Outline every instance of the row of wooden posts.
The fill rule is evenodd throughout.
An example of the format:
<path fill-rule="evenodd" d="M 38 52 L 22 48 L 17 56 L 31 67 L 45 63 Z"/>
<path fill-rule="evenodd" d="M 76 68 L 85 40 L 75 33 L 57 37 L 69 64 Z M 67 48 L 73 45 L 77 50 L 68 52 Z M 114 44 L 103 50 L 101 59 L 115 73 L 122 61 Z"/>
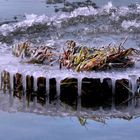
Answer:
<path fill-rule="evenodd" d="M 59 100 L 66 103 L 70 105 L 77 105 L 78 100 L 80 97 L 80 102 L 81 106 L 86 107 L 97 107 L 101 106 L 106 107 L 111 107 L 113 102 L 114 106 L 124 105 L 128 105 L 130 100 L 129 99 L 133 98 L 134 94 L 131 90 L 130 84 L 128 79 L 124 79 L 116 80 L 113 88 L 112 79 L 110 78 L 104 78 L 102 82 L 101 82 L 100 78 L 84 78 L 83 77 L 80 88 L 78 83 L 78 79 L 74 78 L 66 78 L 60 82 L 59 88 L 60 88 L 58 92 L 58 86 L 57 81 L 55 77 L 54 78 L 46 79 L 46 77 L 39 77 L 36 79 L 32 76 L 31 75 L 23 76 L 23 75 L 19 73 L 11 74 L 11 76 L 9 71 L 3 71 L 1 74 L 1 89 L 4 93 L 8 92 L 12 94 L 20 99 L 24 96 L 26 95 L 26 99 L 30 101 L 33 101 L 34 97 L 37 97 L 38 102 L 45 104 L 47 100 L 50 104 L 51 103 L 56 100 Z M 49 81 L 48 86 L 46 86 L 46 81 Z M 35 85 L 35 79 L 36 81 L 36 88 Z M 79 91 L 80 89 L 80 93 L 79 95 Z"/>

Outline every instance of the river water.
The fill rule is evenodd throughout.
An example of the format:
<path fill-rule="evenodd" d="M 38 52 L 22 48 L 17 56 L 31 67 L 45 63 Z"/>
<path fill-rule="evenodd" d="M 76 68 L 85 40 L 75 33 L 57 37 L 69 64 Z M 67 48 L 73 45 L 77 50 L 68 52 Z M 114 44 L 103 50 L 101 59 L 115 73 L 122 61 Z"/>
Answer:
<path fill-rule="evenodd" d="M 23 64 L 21 65 L 19 60 L 11 55 L 11 48 L 13 44 L 24 41 L 28 41 L 36 45 L 47 44 L 54 45 L 59 51 L 64 46 L 66 39 L 73 39 L 80 43 L 90 46 L 95 47 L 101 46 L 102 44 L 117 43 L 121 42 L 128 35 L 128 39 L 124 47 L 133 47 L 139 49 L 140 45 L 140 0 L 98 0 L 93 1 L 97 4 L 98 8 L 96 9 L 92 7 L 84 7 L 76 9 L 72 13 L 59 12 L 55 13 L 55 7 L 59 8 L 64 6 L 64 4 L 47 5 L 45 0 L 0 0 L 0 63 L 1 69 L 11 70 L 11 72 L 20 72 L 33 74 L 35 76 L 42 75 L 46 75 L 46 68 L 47 70 L 47 76 L 50 77 L 54 76 L 59 78 L 68 76 L 73 77 L 78 76 L 99 77 L 103 77 L 124 78 L 122 77 L 128 78 L 131 74 L 135 74 L 139 76 L 139 64 L 133 69 L 128 69 L 127 71 L 119 72 L 112 72 L 90 73 L 78 74 L 67 70 L 62 72 L 59 71 L 57 66 L 51 69 L 46 66 L 31 65 Z M 140 127 L 139 128 L 140 118 L 134 118 L 129 121 L 121 119 L 106 119 L 106 124 L 97 122 L 89 118 L 83 127 L 79 122 L 77 117 L 80 114 L 77 111 L 71 112 L 67 115 L 67 113 L 62 115 L 61 113 L 56 114 L 40 113 L 43 115 L 38 115 L 40 108 L 33 111 L 26 111 L 12 107 L 6 102 L 1 102 L 0 113 L 0 139 L 23 140 L 29 139 L 44 140 L 48 139 L 49 140 L 71 139 L 92 140 L 94 139 L 99 140 L 115 140 L 128 139 L 138 140 L 140 135 L 139 133 Z M 15 106 L 20 105 L 20 102 L 14 104 Z M 1 101 L 3 101 L 3 95 L 1 95 Z M 10 102 L 9 97 L 6 97 Z M 12 112 L 14 113 L 7 113 Z"/>

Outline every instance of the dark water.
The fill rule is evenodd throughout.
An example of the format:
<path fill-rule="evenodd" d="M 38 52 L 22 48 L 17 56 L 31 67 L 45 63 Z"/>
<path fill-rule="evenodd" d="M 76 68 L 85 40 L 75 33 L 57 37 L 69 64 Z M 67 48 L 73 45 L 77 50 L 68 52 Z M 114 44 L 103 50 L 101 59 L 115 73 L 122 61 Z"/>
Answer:
<path fill-rule="evenodd" d="M 128 42 L 126 44 L 127 47 L 131 47 L 140 48 L 140 0 L 112 0 L 112 3 L 108 0 L 95 0 L 95 1 L 99 7 L 99 9 L 88 8 L 75 10 L 73 13 L 65 13 L 61 12 L 56 14 L 54 11 L 55 7 L 53 6 L 63 7 L 63 4 L 51 5 L 47 5 L 45 0 L 0 0 L 0 43 L 1 47 L 0 49 L 0 53 L 10 53 L 12 44 L 26 40 L 36 44 L 51 42 L 59 44 L 60 46 L 68 39 L 74 39 L 80 42 L 85 44 L 97 46 L 104 43 L 117 42 L 123 39 L 127 36 L 129 36 Z M 140 128 L 140 120 L 139 118 L 128 121 L 121 119 L 113 119 L 106 120 L 106 124 L 96 122 L 90 119 L 87 120 L 87 124 L 85 126 L 81 126 L 76 115 L 69 116 L 63 117 L 43 115 L 39 115 L 32 113 L 21 113 L 19 109 L 16 113 L 8 113 L 9 109 L 7 108 L 0 112 L 0 139 L 7 140 L 25 140 L 29 139 L 34 140 L 59 140 L 64 139 L 69 140 L 73 139 L 90 140 L 135 140 L 139 140 L 140 134 L 139 132 Z M 0 105 L 6 106 L 7 106 L 7 102 Z M 2 63 L 4 66 L 4 61 Z"/>

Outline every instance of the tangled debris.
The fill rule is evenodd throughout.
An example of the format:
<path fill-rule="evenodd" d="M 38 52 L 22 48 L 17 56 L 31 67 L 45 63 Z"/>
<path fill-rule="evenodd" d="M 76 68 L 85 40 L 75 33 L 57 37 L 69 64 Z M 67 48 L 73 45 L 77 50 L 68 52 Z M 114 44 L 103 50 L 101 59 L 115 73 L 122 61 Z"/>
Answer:
<path fill-rule="evenodd" d="M 136 118 L 136 116 L 127 112 L 123 112 L 123 113 L 119 111 L 115 110 L 117 111 L 112 111 L 111 113 L 105 114 L 105 112 L 100 114 L 101 113 L 90 115 L 92 116 L 85 116 L 87 115 L 83 116 L 77 116 L 80 124 L 82 125 L 80 126 L 84 126 L 88 125 L 88 120 L 92 120 L 96 122 L 102 123 L 103 124 L 107 124 L 107 120 L 111 119 L 112 118 L 123 119 L 129 121 L 135 118 Z"/>
<path fill-rule="evenodd" d="M 54 52 L 55 50 L 55 48 L 48 46 L 32 47 L 31 46 L 28 42 L 23 42 L 23 43 L 16 45 L 12 47 L 12 54 L 16 56 L 16 57 L 20 57 L 24 62 L 29 63 L 34 63 L 45 64 L 49 64 L 54 61 L 55 61 L 56 55 L 58 55 Z"/>
<path fill-rule="evenodd" d="M 126 49 L 123 47 L 125 42 L 126 42 L 127 38 L 124 41 L 118 45 L 110 44 L 106 46 L 104 46 L 98 49 L 96 48 L 89 48 L 86 46 L 76 46 L 76 42 L 72 41 L 67 41 L 67 47 L 66 51 L 65 48 L 60 62 L 63 63 L 61 64 L 67 68 L 71 68 L 76 70 L 77 71 L 83 71 L 100 70 L 104 70 L 114 68 L 126 68 L 134 65 L 135 63 L 135 62 L 132 56 L 134 56 L 134 54 L 140 54 L 139 51 L 133 48 Z"/>
<path fill-rule="evenodd" d="M 77 43 L 76 42 L 72 40 L 68 40 L 66 43 L 66 47 L 63 48 L 63 52 L 62 53 L 58 53 L 55 51 L 57 50 L 52 47 L 47 46 L 35 47 L 31 47 L 29 43 L 26 42 L 13 46 L 12 50 L 13 54 L 17 57 L 21 57 L 25 62 L 30 63 L 35 63 L 51 65 L 55 62 L 61 63 L 60 64 L 60 68 L 61 70 L 62 66 L 67 68 L 68 69 L 73 69 L 78 72 L 82 71 L 103 70 L 115 68 L 126 68 L 134 65 L 135 63 L 133 56 L 136 54 L 139 55 L 140 51 L 133 48 L 127 48 L 129 49 L 124 48 L 124 45 L 127 39 L 127 37 L 124 41 L 119 44 L 115 44 L 115 45 L 111 43 L 106 46 L 105 46 L 98 48 L 90 48 L 86 46 L 81 45 L 77 45 Z"/>

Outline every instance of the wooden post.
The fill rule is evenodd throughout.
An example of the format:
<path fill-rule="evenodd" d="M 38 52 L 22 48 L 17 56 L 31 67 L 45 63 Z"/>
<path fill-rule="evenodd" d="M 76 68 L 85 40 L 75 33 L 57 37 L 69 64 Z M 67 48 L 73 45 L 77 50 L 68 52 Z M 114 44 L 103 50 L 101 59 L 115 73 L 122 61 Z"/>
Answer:
<path fill-rule="evenodd" d="M 130 93 L 128 89 L 126 87 L 130 88 L 129 87 L 129 80 L 127 79 L 119 79 L 121 80 L 116 80 L 115 96 L 115 105 L 117 106 L 121 104 L 124 105 L 128 106 L 128 102 L 123 102 L 125 101 L 130 97 Z"/>
<path fill-rule="evenodd" d="M 61 83 L 60 92 L 61 90 L 60 95 L 60 100 L 65 103 L 70 105 L 75 106 L 76 104 L 76 102 L 78 94 L 77 91 L 78 93 L 77 89 L 78 87 L 77 83 L 77 79 L 75 78 L 67 78 L 61 81 Z"/>
<path fill-rule="evenodd" d="M 58 90 L 56 78 L 46 79 L 46 77 L 39 77 L 37 78 L 30 75 L 25 76 L 19 73 L 15 73 L 13 78 L 10 78 L 10 72 L 4 70 L 1 74 L 1 87 L 4 92 L 9 91 L 12 89 L 12 85 L 10 85 L 13 81 L 13 96 L 18 97 L 20 100 L 26 93 L 26 98 L 28 102 L 28 106 L 31 100 L 32 102 L 36 96 L 37 97 L 37 101 L 43 105 L 47 102 L 47 98 L 50 104 L 51 103 L 57 99 L 59 99 L 63 102 L 70 105 L 75 106 L 77 105 L 77 97 L 80 98 L 80 102 L 83 107 L 111 107 L 113 101 L 115 107 L 116 106 L 123 105 L 128 106 L 128 102 L 124 102 L 126 101 L 133 96 L 130 90 L 135 88 L 134 84 L 132 85 L 128 79 L 120 79 L 116 80 L 115 78 L 115 84 L 112 78 L 105 78 L 101 81 L 100 78 L 84 78 L 78 83 L 79 79 L 73 78 L 69 78 L 69 77 L 62 80 L 61 79 L 60 86 L 60 99 L 58 96 L 57 92 Z M 137 91 L 135 92 L 140 92 L 140 84 L 139 79 L 137 79 L 136 84 Z M 138 104 L 136 101 L 134 105 Z M 81 86 L 78 86 L 80 82 Z M 35 87 L 36 89 L 33 88 Z M 78 88 L 80 87 L 81 89 Z"/>

